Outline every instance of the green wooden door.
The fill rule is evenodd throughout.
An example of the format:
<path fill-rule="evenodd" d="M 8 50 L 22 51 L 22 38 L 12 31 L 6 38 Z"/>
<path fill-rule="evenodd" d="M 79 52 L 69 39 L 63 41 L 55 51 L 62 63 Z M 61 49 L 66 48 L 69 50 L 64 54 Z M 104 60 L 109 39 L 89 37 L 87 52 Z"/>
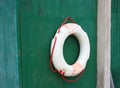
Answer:
<path fill-rule="evenodd" d="M 19 0 L 18 5 L 18 17 L 19 21 L 18 21 L 20 45 L 20 57 L 19 61 L 20 65 L 19 64 L 20 74 L 20 84 L 21 88 L 96 88 L 96 38 L 96 26 L 97 0 L 45 0 Z M 51 41 L 58 28 L 67 16 L 71 16 L 78 24 L 82 26 L 82 27 L 87 33 L 89 37 L 90 41 L 91 51 L 90 58 L 87 64 L 84 74 L 79 81 L 72 83 L 68 83 L 62 80 L 60 75 L 51 72 L 49 68 L 50 49 Z M 71 36 L 66 40 L 66 41 L 64 45 L 64 52 L 65 60 L 70 64 L 74 63 L 76 59 L 78 56 L 79 50 L 79 46 L 78 42 L 75 37 Z"/>
<path fill-rule="evenodd" d="M 115 86 L 115 88 L 120 88 L 120 0 L 112 0 L 112 15 L 111 13 L 112 17 L 112 22 L 111 37 L 111 69 L 112 73 Z"/>

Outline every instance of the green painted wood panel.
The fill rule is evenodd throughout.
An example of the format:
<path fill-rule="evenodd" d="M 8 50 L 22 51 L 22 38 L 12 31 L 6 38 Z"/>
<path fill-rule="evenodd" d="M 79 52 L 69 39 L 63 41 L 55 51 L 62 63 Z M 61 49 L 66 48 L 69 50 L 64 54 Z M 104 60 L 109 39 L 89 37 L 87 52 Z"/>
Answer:
<path fill-rule="evenodd" d="M 96 30 L 97 30 L 96 26 L 97 6 L 97 0 L 68 0 L 19 0 L 18 11 L 18 20 L 20 39 L 20 66 L 21 88 L 72 88 L 96 88 L 96 70 L 96 38 L 97 40 L 96 34 Z M 82 76 L 80 80 L 74 83 L 68 83 L 62 80 L 60 76 L 60 75 L 51 72 L 49 68 L 50 47 L 51 41 L 58 28 L 67 16 L 69 16 L 73 18 L 77 23 L 81 25 L 84 30 L 85 31 L 86 31 L 89 37 L 90 41 L 91 51 L 90 58 L 86 67 L 84 75 Z M 79 45 L 75 37 L 71 36 L 66 40 L 64 47 L 64 51 L 65 59 L 69 64 L 75 63 L 74 62 L 78 56 L 79 49 Z"/>
<path fill-rule="evenodd" d="M 16 0 L 0 0 L 0 88 L 19 88 L 19 83 L 18 66 L 18 53 L 17 49 L 18 51 L 17 44 L 17 36 L 16 19 Z"/>
<path fill-rule="evenodd" d="M 120 0 L 112 0 L 112 22 L 111 37 L 111 68 L 114 82 L 115 86 L 115 88 L 120 88 L 120 63 L 119 65 L 120 59 Z"/>

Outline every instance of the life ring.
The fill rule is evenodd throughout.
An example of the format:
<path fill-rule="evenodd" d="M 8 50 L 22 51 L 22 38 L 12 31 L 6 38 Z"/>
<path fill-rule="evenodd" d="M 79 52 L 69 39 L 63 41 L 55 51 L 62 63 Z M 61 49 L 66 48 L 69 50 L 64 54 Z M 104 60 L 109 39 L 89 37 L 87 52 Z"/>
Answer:
<path fill-rule="evenodd" d="M 74 23 L 68 23 L 63 25 L 58 29 L 58 30 L 55 35 L 53 39 L 52 38 L 51 49 L 51 54 L 53 54 L 52 57 L 52 61 L 54 66 L 60 74 L 68 77 L 75 76 L 79 74 L 85 69 L 87 61 L 88 61 L 90 53 L 90 46 L 89 39 L 87 35 L 78 24 Z M 64 58 L 63 53 L 63 46 L 66 39 L 69 35 L 73 35 L 78 39 L 80 46 L 80 51 L 77 61 L 72 65 L 67 64 L 67 63 Z M 54 48 L 54 52 L 53 50 Z"/>

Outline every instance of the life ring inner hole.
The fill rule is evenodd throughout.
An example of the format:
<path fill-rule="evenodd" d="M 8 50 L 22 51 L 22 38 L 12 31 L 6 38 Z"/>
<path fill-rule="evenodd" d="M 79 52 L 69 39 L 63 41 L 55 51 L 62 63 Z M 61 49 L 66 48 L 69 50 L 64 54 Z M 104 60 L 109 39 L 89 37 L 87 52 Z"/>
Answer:
<path fill-rule="evenodd" d="M 73 35 L 69 35 L 66 39 L 63 46 L 63 55 L 66 62 L 70 65 L 71 65 L 75 63 L 79 56 L 80 50 L 80 45 L 78 39 Z"/>

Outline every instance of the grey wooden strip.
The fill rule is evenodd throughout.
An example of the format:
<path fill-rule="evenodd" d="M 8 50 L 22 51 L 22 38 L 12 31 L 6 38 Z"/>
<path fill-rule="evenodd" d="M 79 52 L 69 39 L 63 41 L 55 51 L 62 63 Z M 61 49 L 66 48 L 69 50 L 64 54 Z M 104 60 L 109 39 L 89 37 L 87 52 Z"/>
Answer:
<path fill-rule="evenodd" d="M 16 19 L 16 0 L 0 0 L 0 88 L 19 88 L 19 83 L 18 66 L 18 57 L 17 40 L 17 36 Z"/>
<path fill-rule="evenodd" d="M 97 88 L 110 88 L 110 37 L 111 21 L 111 0 L 98 0 L 98 8 L 97 23 Z"/>

